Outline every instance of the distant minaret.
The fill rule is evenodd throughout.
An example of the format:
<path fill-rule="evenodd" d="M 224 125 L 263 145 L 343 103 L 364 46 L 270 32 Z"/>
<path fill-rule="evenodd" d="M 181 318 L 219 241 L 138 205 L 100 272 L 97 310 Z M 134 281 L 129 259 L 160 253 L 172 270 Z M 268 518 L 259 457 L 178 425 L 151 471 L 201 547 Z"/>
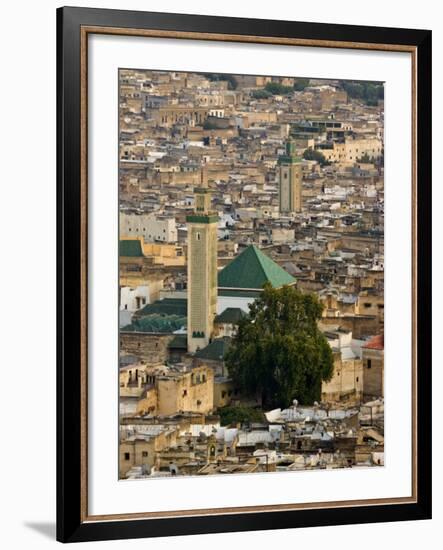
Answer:
<path fill-rule="evenodd" d="M 194 188 L 195 206 L 195 213 L 186 217 L 188 232 L 187 273 L 187 295 L 188 299 L 187 328 L 187 335 L 188 351 L 192 353 L 204 347 L 209 343 L 213 333 L 213 324 L 216 313 L 217 297 L 217 235 L 218 215 L 210 210 L 211 200 L 206 167 L 201 168 L 201 181 L 199 187 Z"/>
<path fill-rule="evenodd" d="M 289 139 L 286 143 L 286 150 L 285 155 L 280 156 L 278 160 L 279 199 L 279 207 L 280 213 L 286 214 L 287 213 L 300 212 L 302 205 L 302 179 L 301 158 L 295 155 L 295 144 Z"/>

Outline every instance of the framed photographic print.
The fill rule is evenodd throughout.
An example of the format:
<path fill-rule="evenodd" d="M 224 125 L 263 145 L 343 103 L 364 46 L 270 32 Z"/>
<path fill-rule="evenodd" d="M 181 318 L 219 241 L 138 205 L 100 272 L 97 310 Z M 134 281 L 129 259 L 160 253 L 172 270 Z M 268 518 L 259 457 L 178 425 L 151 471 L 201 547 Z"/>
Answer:
<path fill-rule="evenodd" d="M 431 518 L 431 31 L 62 7 L 57 12 L 58 52 L 58 463 L 57 539 L 64 542 L 420 519 Z"/>

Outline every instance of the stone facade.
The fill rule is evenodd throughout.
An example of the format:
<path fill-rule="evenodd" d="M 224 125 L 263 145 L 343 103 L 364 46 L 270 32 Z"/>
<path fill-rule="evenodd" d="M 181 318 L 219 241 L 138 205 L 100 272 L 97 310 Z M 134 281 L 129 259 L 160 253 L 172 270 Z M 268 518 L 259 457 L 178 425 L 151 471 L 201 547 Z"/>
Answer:
<path fill-rule="evenodd" d="M 173 338 L 172 334 L 132 332 L 120 332 L 120 352 L 134 355 L 150 364 L 157 364 L 164 363 L 168 357 L 168 343 Z"/>
<path fill-rule="evenodd" d="M 354 359 L 342 360 L 338 352 L 334 356 L 334 371 L 332 379 L 328 382 L 322 382 L 322 401 L 329 402 L 339 401 L 347 398 L 354 399 L 358 399 L 362 396 L 363 380 L 363 372 L 362 361 L 359 359 Z"/>
<path fill-rule="evenodd" d="M 340 143 L 334 142 L 332 147 L 328 149 L 321 149 L 321 151 L 327 160 L 331 162 L 348 163 L 354 163 L 366 154 L 371 159 L 379 159 L 382 153 L 382 142 L 377 138 L 369 138 L 367 139 L 346 139 L 344 143 Z"/>
<path fill-rule="evenodd" d="M 169 427 L 155 426 L 156 430 L 152 430 L 152 434 L 135 436 L 129 437 L 120 442 L 119 451 L 119 477 L 123 479 L 131 468 L 144 466 L 148 472 L 155 463 L 157 453 L 168 447 L 176 444 L 177 438 L 177 430 Z M 132 427 L 126 426 L 123 431 Z M 149 426 L 144 430 L 149 432 Z"/>
<path fill-rule="evenodd" d="M 362 347 L 363 371 L 363 392 L 366 397 L 384 397 L 384 349 L 380 346 L 376 347 L 372 342 L 376 339 L 381 337 L 376 337 L 368 342 L 369 343 Z"/>
<path fill-rule="evenodd" d="M 154 109 L 146 109 L 146 116 L 155 120 L 157 124 L 161 124 L 163 126 L 169 127 L 175 124 L 184 124 L 193 125 L 202 124 L 208 115 L 209 109 L 208 107 L 190 107 L 183 105 L 167 105 Z"/>
<path fill-rule="evenodd" d="M 213 407 L 213 393 L 214 375 L 212 369 L 205 367 L 198 367 L 189 372 L 174 376 L 157 377 L 156 386 L 158 398 L 158 404 L 157 411 L 158 415 L 171 415 L 180 412 L 194 412 L 206 414 L 212 411 Z"/>

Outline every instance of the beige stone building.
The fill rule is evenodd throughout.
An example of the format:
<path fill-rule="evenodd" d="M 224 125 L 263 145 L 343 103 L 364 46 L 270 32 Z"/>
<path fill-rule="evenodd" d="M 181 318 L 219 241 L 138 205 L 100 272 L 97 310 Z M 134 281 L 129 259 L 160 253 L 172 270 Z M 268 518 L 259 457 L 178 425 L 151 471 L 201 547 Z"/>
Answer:
<path fill-rule="evenodd" d="M 213 407 L 213 393 L 214 375 L 212 369 L 204 366 L 193 368 L 190 372 L 176 374 L 176 373 L 163 376 L 157 378 L 155 383 L 157 391 L 157 415 L 171 415 L 180 412 L 190 412 L 206 414 L 212 411 Z"/>
<path fill-rule="evenodd" d="M 168 344 L 173 337 L 170 333 L 152 333 L 129 331 L 120 331 L 120 352 L 123 354 L 135 355 L 147 363 L 152 364 L 160 364 L 166 362 L 168 355 Z"/>
<path fill-rule="evenodd" d="M 379 324 L 379 328 L 383 328 L 384 322 L 384 295 L 370 294 L 367 292 L 361 292 L 358 297 L 356 308 L 356 313 L 358 314 L 375 316 Z"/>
<path fill-rule="evenodd" d="M 362 361 L 357 358 L 344 358 L 339 351 L 334 354 L 334 370 L 332 379 L 328 382 L 322 382 L 322 402 L 331 402 L 340 401 L 346 399 L 359 399 L 362 394 L 363 382 Z"/>
<path fill-rule="evenodd" d="M 362 346 L 363 372 L 363 395 L 370 397 L 384 397 L 384 334 L 375 336 Z"/>
<path fill-rule="evenodd" d="M 207 414 L 213 411 L 214 405 L 214 372 L 212 368 L 202 365 L 191 368 L 184 365 L 173 367 L 162 365 L 153 366 L 138 363 L 129 367 L 120 369 L 120 397 L 124 404 L 120 408 L 121 414 L 132 416 L 133 414 L 142 415 L 168 416 L 183 413 L 196 413 Z"/>
<path fill-rule="evenodd" d="M 350 138 L 346 138 L 343 143 L 333 142 L 333 146 L 330 148 L 322 148 L 321 151 L 325 158 L 330 162 L 347 163 L 356 163 L 359 159 L 365 155 L 374 160 L 378 159 L 382 153 L 382 143 L 380 139 L 376 138 L 360 138 L 354 139 Z"/>
<path fill-rule="evenodd" d="M 208 116 L 209 107 L 192 106 L 182 105 L 173 105 L 169 104 L 155 109 L 146 109 L 147 116 L 155 120 L 157 124 L 169 127 L 175 124 L 201 125 Z"/>
<path fill-rule="evenodd" d="M 230 405 L 234 401 L 239 399 L 240 392 L 235 386 L 233 382 L 229 378 L 223 377 L 215 378 L 214 385 L 214 407 L 219 408 L 224 407 Z"/>
<path fill-rule="evenodd" d="M 335 89 L 329 86 L 320 85 L 320 86 L 307 88 L 312 92 L 312 106 L 313 110 L 322 112 L 331 110 L 335 108 L 339 105 L 347 103 L 347 92 Z"/>
<path fill-rule="evenodd" d="M 163 268 L 167 271 L 170 268 L 184 267 L 186 262 L 184 252 L 181 246 L 173 244 L 149 243 L 145 243 L 142 237 L 129 237 L 120 240 L 119 251 L 119 266 L 120 286 L 134 287 L 149 284 L 156 284 L 158 290 L 163 287 L 161 268 Z"/>
<path fill-rule="evenodd" d="M 166 448 L 176 444 L 178 433 L 178 428 L 169 426 L 156 425 L 152 426 L 125 426 L 121 428 L 119 451 L 119 477 L 124 479 L 132 467 L 143 467 L 147 473 L 155 464 L 157 453 Z"/>
<path fill-rule="evenodd" d="M 347 400 L 360 400 L 362 396 L 363 384 L 363 367 L 359 352 L 353 348 L 352 339 L 353 336 L 351 331 L 339 327 L 324 332 L 333 351 L 334 361 L 334 366 L 333 375 L 330 381 L 322 383 L 322 401 L 327 402 L 333 402 Z"/>

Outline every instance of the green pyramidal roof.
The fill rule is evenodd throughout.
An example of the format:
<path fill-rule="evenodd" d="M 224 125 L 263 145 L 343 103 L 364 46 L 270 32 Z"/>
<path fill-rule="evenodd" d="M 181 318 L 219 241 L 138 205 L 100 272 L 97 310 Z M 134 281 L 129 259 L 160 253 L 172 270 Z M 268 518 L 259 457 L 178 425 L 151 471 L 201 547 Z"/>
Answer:
<path fill-rule="evenodd" d="M 218 286 L 223 288 L 261 289 L 267 281 L 275 288 L 278 288 L 284 285 L 291 285 L 297 281 L 293 277 L 255 246 L 253 244 L 247 248 L 229 264 L 222 269 L 218 276 Z"/>

